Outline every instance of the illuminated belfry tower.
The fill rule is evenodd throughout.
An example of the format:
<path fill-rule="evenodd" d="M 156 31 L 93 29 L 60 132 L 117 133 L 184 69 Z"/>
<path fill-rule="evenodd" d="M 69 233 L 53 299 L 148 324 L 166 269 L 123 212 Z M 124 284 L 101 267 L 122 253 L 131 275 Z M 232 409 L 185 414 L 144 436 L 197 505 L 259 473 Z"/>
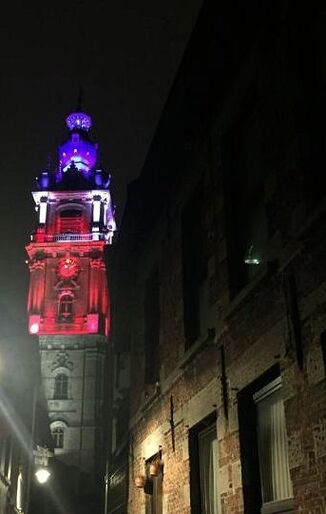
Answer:
<path fill-rule="evenodd" d="M 97 166 L 97 145 L 88 137 L 92 122 L 90 116 L 82 112 L 74 112 L 66 118 L 70 138 L 58 148 L 58 164 L 56 169 L 43 171 L 37 179 L 36 190 L 32 193 L 38 215 L 38 225 L 26 248 L 29 257 L 30 281 L 28 301 L 29 332 L 38 336 L 41 359 L 42 384 L 47 404 L 56 457 L 62 461 L 94 476 L 98 473 L 102 449 L 104 364 L 107 339 L 110 329 L 109 299 L 104 255 L 105 249 L 111 242 L 115 229 L 114 213 L 109 189 L 110 176 Z"/>

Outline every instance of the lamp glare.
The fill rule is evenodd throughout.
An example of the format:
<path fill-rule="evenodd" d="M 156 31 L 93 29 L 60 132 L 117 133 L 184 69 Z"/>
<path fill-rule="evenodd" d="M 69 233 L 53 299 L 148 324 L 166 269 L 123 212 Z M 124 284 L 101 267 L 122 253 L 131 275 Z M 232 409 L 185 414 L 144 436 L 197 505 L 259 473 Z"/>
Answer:
<path fill-rule="evenodd" d="M 39 468 L 35 473 L 35 475 L 37 479 L 40 484 L 43 484 L 47 482 L 51 474 L 46 468 Z"/>

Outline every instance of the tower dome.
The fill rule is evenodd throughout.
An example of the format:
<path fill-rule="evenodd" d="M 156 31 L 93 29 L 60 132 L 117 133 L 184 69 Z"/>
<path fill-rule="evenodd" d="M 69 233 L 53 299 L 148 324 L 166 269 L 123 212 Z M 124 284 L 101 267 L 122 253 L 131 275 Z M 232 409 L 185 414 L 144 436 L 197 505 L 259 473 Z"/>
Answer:
<path fill-rule="evenodd" d="M 36 178 L 37 188 L 42 191 L 54 190 L 59 191 L 69 190 L 73 191 L 80 190 L 105 190 L 109 189 L 111 174 L 103 170 L 98 161 L 98 145 L 91 140 L 89 136 L 89 131 L 92 126 L 92 118 L 78 107 L 77 110 L 69 114 L 66 118 L 66 125 L 69 131 L 68 138 L 58 148 L 58 157 L 56 169 L 51 171 L 50 167 L 42 171 L 40 176 Z"/>
<path fill-rule="evenodd" d="M 94 143 L 89 139 L 88 132 L 92 125 L 91 117 L 85 113 L 81 112 L 73 112 L 67 116 L 66 121 L 67 128 L 70 132 L 70 137 L 66 142 L 59 146 L 59 156 L 60 170 L 63 174 L 72 166 L 86 175 L 95 167 L 97 160 L 97 144 Z"/>

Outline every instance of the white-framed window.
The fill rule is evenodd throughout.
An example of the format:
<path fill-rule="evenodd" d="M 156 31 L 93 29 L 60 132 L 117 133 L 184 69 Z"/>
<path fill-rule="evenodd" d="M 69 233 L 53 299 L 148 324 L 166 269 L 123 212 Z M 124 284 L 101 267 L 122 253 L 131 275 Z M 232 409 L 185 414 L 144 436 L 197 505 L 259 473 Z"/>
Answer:
<path fill-rule="evenodd" d="M 200 481 L 201 505 L 203 514 L 218 514 L 218 492 L 217 488 L 218 474 L 218 451 L 217 444 L 216 423 L 198 433 L 198 439 L 199 472 Z"/>
<path fill-rule="evenodd" d="M 262 502 L 262 506 L 261 510 L 262 514 L 284 512 L 291 503 L 293 496 L 293 491 L 289 468 L 288 455 L 288 448 L 281 378 L 280 376 L 252 395 L 256 406 L 256 420 L 259 466 L 261 484 Z"/>
<path fill-rule="evenodd" d="M 221 510 L 220 503 L 218 483 L 219 478 L 218 475 L 219 471 L 218 462 L 218 447 L 216 417 L 216 413 L 214 412 L 189 430 L 189 448 L 190 470 L 190 490 L 191 512 L 199 512 L 202 514 L 220 514 Z"/>
<path fill-rule="evenodd" d="M 51 432 L 54 444 L 55 449 L 63 449 L 64 447 L 65 426 L 64 423 L 60 422 L 56 422 L 51 425 Z"/>

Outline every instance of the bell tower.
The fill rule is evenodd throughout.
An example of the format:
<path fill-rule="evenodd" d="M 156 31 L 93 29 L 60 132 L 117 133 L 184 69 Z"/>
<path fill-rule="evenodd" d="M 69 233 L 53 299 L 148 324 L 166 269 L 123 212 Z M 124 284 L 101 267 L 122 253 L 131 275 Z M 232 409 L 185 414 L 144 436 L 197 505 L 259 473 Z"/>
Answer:
<path fill-rule="evenodd" d="M 89 137 L 92 121 L 89 115 L 82 112 L 73 112 L 65 119 L 69 134 L 68 138 L 58 149 L 57 169 L 42 171 L 36 181 L 36 190 L 32 193 L 38 218 L 36 228 L 27 247 L 30 282 L 28 300 L 28 321 L 30 334 L 38 335 L 41 360 L 42 385 L 46 400 L 54 446 L 55 456 L 66 464 L 75 467 L 93 477 L 97 475 L 102 452 L 104 363 L 107 339 L 110 329 L 109 295 L 106 275 L 105 250 L 111 243 L 116 226 L 110 192 L 110 175 L 98 167 L 97 146 Z"/>

